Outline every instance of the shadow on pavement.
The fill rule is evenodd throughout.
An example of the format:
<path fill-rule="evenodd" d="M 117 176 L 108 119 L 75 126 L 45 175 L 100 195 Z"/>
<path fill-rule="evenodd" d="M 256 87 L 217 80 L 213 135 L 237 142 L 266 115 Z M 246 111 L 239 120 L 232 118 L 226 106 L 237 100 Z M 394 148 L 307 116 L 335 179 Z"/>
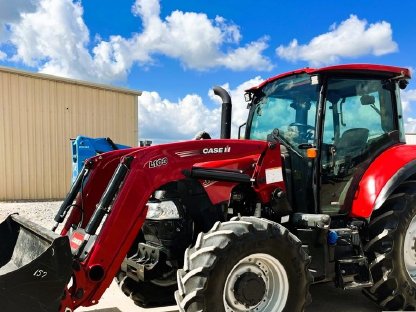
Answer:
<path fill-rule="evenodd" d="M 362 290 L 342 290 L 334 287 L 333 283 L 320 284 L 312 285 L 310 289 L 312 297 L 312 303 L 307 307 L 306 312 L 378 312 L 382 310 L 360 292 Z M 171 312 L 178 311 L 176 306 L 158 308 L 142 309 L 134 305 L 131 300 L 127 297 L 118 289 L 117 284 L 113 283 L 100 301 L 99 306 L 77 309 L 77 311 L 92 312 Z"/>
<path fill-rule="evenodd" d="M 361 290 L 344 290 L 334 287 L 332 283 L 322 284 L 312 285 L 310 289 L 312 297 L 312 304 L 307 307 L 307 312 L 348 312 L 354 311 L 355 312 L 371 312 L 380 311 L 380 308 L 361 293 Z"/>

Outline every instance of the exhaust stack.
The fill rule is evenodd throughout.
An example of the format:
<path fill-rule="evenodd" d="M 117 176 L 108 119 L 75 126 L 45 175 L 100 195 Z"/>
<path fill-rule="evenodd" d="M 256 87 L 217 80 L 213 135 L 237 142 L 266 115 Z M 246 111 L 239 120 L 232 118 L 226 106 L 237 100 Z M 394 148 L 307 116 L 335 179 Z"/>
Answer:
<path fill-rule="evenodd" d="M 229 139 L 231 136 L 231 121 L 232 105 L 231 98 L 227 91 L 221 87 L 216 85 L 213 89 L 215 95 L 219 96 L 222 100 L 222 104 L 221 125 L 221 133 L 220 138 L 223 139 Z"/>

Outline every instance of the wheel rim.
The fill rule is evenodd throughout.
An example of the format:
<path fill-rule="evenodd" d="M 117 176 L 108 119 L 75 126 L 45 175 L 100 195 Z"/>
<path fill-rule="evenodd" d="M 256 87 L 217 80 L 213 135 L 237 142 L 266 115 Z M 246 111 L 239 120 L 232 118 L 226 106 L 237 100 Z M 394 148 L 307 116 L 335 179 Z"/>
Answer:
<path fill-rule="evenodd" d="M 258 312 L 262 311 L 279 312 L 283 310 L 286 305 L 289 291 L 289 284 L 287 274 L 283 265 L 275 258 L 267 254 L 257 253 L 244 258 L 235 265 L 227 277 L 223 294 L 223 301 L 226 312 L 249 311 L 253 311 Z M 249 279 L 252 286 L 258 285 L 257 292 L 260 287 L 262 293 L 259 297 L 258 293 L 254 295 L 246 292 L 251 289 L 244 289 L 244 285 L 250 285 Z M 242 300 L 245 294 L 251 297 L 246 300 Z M 253 275 L 257 276 L 257 280 L 253 282 Z"/>
<path fill-rule="evenodd" d="M 414 283 L 416 283 L 416 215 L 412 219 L 406 232 L 404 243 L 404 261 L 407 273 Z"/>

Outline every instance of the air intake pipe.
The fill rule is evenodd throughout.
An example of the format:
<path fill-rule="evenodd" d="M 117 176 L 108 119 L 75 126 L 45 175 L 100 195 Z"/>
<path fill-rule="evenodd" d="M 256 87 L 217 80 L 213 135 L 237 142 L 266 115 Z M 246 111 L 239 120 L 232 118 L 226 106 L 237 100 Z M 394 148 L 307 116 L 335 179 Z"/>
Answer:
<path fill-rule="evenodd" d="M 221 125 L 221 134 L 220 138 L 223 139 L 229 139 L 231 136 L 231 121 L 232 105 L 231 98 L 227 91 L 221 87 L 216 85 L 213 89 L 215 95 L 219 96 L 222 100 L 222 104 Z"/>

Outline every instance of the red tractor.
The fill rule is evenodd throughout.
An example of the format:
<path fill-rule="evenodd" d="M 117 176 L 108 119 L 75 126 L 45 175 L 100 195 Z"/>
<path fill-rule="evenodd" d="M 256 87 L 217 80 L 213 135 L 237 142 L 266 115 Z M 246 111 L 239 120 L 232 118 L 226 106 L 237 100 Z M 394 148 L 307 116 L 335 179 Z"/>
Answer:
<path fill-rule="evenodd" d="M 215 90 L 223 99 L 222 139 L 208 139 L 114 151 L 89 158 L 55 217 L 56 225 L 51 231 L 13 214 L 0 225 L 0 297 L 2 311 L 50 311 L 70 312 L 78 307 L 96 304 L 115 276 L 122 290 L 141 306 L 160 305 L 171 302 L 174 293 L 180 311 L 265 311 L 303 311 L 310 300 L 309 289 L 311 283 L 333 281 L 337 287 L 345 289 L 360 288 L 385 310 L 415 310 L 416 302 L 416 147 L 405 144 L 400 93 L 410 78 L 409 69 L 376 65 L 342 65 L 316 69 L 307 68 L 276 76 L 247 91 L 249 115 L 245 128 L 244 140 L 229 140 L 231 100 L 221 88 Z"/>

